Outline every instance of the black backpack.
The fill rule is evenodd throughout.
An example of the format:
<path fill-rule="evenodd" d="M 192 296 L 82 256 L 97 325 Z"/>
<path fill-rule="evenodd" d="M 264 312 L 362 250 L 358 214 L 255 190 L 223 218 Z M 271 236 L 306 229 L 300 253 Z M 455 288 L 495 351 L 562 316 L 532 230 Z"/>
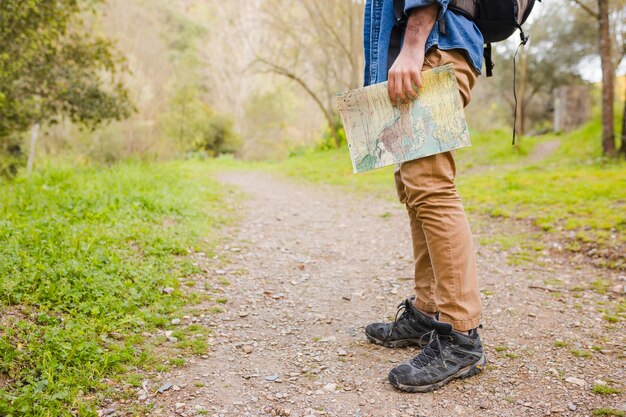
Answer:
<path fill-rule="evenodd" d="M 493 64 L 491 57 L 491 43 L 502 41 L 510 37 L 519 28 L 522 45 L 527 42 L 528 38 L 524 33 L 521 26 L 527 19 L 534 5 L 535 0 L 451 0 L 448 6 L 448 10 L 462 15 L 475 22 L 482 34 L 486 45 L 484 53 L 487 77 L 492 76 Z M 404 13 L 404 0 L 394 0 L 394 11 L 396 18 L 396 25 L 392 31 L 389 48 L 388 69 L 399 54 L 406 24 L 407 17 Z M 440 32 L 445 33 L 445 22 L 442 18 L 439 28 Z"/>

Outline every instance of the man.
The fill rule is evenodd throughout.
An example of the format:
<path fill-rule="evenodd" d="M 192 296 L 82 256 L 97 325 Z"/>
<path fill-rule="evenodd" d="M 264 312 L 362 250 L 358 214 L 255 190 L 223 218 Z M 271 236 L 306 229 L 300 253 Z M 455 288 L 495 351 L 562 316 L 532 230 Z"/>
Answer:
<path fill-rule="evenodd" d="M 480 319 L 481 306 L 471 232 L 454 182 L 456 171 L 453 151 L 402 163 L 394 174 L 400 201 L 407 206 L 412 236 L 415 268 L 415 296 L 400 304 L 394 323 L 372 323 L 365 328 L 369 341 L 388 347 L 417 346 L 424 348 L 418 355 L 390 371 L 389 380 L 396 388 L 411 392 L 425 392 L 434 390 L 457 378 L 465 378 L 479 373 L 486 362 L 481 341 L 477 331 Z M 420 71 L 447 64 L 454 65 L 461 98 L 465 107 L 470 102 L 473 87 L 482 67 L 483 38 L 476 25 L 462 14 L 449 9 L 450 0 L 405 0 L 404 12 L 408 19 L 401 50 L 389 70 L 387 60 L 391 33 L 396 20 L 394 13 L 394 0 L 366 0 L 364 40 L 366 62 L 365 85 L 387 81 L 390 99 L 395 104 L 416 98 L 421 84 Z"/>

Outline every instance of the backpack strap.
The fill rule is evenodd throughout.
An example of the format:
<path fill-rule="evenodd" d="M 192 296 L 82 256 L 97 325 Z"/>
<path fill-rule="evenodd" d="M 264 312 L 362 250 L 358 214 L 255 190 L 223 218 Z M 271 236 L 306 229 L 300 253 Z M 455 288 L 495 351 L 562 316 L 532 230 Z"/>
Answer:
<path fill-rule="evenodd" d="M 474 20 L 477 15 L 477 0 L 451 0 L 448 6 L 448 9 L 453 11 L 462 15 L 470 20 Z"/>
<path fill-rule="evenodd" d="M 492 48 L 491 43 L 489 43 L 485 45 L 483 55 L 485 60 L 486 74 L 487 77 L 491 77 L 493 74 L 493 69 L 495 65 L 493 62 L 492 57 Z"/>
<path fill-rule="evenodd" d="M 391 31 L 387 59 L 387 70 L 388 72 L 400 53 L 407 22 L 408 18 L 404 13 L 405 1 L 403 0 L 394 0 L 393 3 L 394 14 L 396 21 Z"/>

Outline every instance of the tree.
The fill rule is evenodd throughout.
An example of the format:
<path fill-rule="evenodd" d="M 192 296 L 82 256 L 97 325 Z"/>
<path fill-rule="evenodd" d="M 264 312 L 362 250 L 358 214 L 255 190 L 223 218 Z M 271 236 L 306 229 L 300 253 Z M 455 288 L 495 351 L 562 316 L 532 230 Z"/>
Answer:
<path fill-rule="evenodd" d="M 64 116 L 73 121 L 92 128 L 107 120 L 125 118 L 133 111 L 126 88 L 115 78 L 122 68 L 123 58 L 117 54 L 109 40 L 92 34 L 88 31 L 82 18 L 83 13 L 94 8 L 100 0 L 84 3 L 78 0 L 3 0 L 0 4 L 0 112 L 0 141 L 6 141 L 9 136 L 21 133 L 33 126 L 45 123 L 53 123 Z"/>
<path fill-rule="evenodd" d="M 602 73 L 602 148 L 604 156 L 614 156 L 616 152 L 614 126 L 613 119 L 614 115 L 615 81 L 615 72 L 624 55 L 624 50 L 619 49 L 615 52 L 613 48 L 614 36 L 621 38 L 623 44 L 624 39 L 616 28 L 612 33 L 611 24 L 611 19 L 612 7 L 617 6 L 618 10 L 617 15 L 621 15 L 620 8 L 624 7 L 623 0 L 596 0 L 596 9 L 583 0 L 571 0 L 582 10 L 590 16 L 596 21 L 598 40 L 598 52 L 600 56 Z"/>
<path fill-rule="evenodd" d="M 553 101 L 552 94 L 555 89 L 563 85 L 582 84 L 583 80 L 577 72 L 578 63 L 591 52 L 585 42 L 577 42 L 595 34 L 586 26 L 580 27 L 572 16 L 559 13 L 560 4 L 553 3 L 543 4 L 535 11 L 534 20 L 525 26 L 525 32 L 530 35 L 530 41 L 518 50 L 515 73 L 513 67 L 513 58 L 518 46 L 519 38 L 512 38 L 510 42 L 498 44 L 494 56 L 496 66 L 493 79 L 485 79 L 481 84 L 495 91 L 497 95 L 509 108 L 508 115 L 512 115 L 515 108 L 515 103 L 513 95 L 514 75 L 517 100 L 516 134 L 521 135 L 534 124 L 544 122 L 550 119 L 550 112 Z M 568 47 L 558 47 L 566 43 Z M 480 103 L 484 106 L 488 103 Z"/>
<path fill-rule="evenodd" d="M 626 95 L 625 93 L 624 98 L 625 98 L 624 103 L 622 119 L 621 134 L 621 146 L 619 150 L 619 154 L 626 158 Z M 624 83 L 625 87 L 626 85 L 626 80 Z"/>
<path fill-rule="evenodd" d="M 340 143 L 340 122 L 336 111 L 335 94 L 359 86 L 361 78 L 362 60 L 361 56 L 362 44 L 361 39 L 362 33 L 363 2 L 358 0 L 353 1 L 337 0 L 312 0 L 304 2 L 294 2 L 287 0 L 265 0 L 263 5 L 264 13 L 273 42 L 261 42 L 256 53 L 256 62 L 261 70 L 281 76 L 293 81 L 314 101 L 326 120 L 327 126 L 338 147 Z"/>

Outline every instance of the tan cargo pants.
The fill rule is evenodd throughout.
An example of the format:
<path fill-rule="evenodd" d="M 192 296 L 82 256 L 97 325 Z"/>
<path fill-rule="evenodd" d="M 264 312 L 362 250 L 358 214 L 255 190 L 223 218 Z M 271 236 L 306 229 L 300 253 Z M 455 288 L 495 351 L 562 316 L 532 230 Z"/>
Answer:
<path fill-rule="evenodd" d="M 402 163 L 396 171 L 395 179 L 399 200 L 407 206 L 412 235 L 415 269 L 415 306 L 422 311 L 439 314 L 439 320 L 453 324 L 454 330 L 465 331 L 478 327 L 480 321 L 481 305 L 478 287 L 475 256 L 471 232 L 455 183 L 456 168 L 453 151 Z M 454 66 L 460 93 L 465 107 L 471 100 L 471 90 L 478 76 L 461 51 L 455 50 L 444 51 L 434 48 L 427 53 L 423 70 L 452 63 Z"/>

